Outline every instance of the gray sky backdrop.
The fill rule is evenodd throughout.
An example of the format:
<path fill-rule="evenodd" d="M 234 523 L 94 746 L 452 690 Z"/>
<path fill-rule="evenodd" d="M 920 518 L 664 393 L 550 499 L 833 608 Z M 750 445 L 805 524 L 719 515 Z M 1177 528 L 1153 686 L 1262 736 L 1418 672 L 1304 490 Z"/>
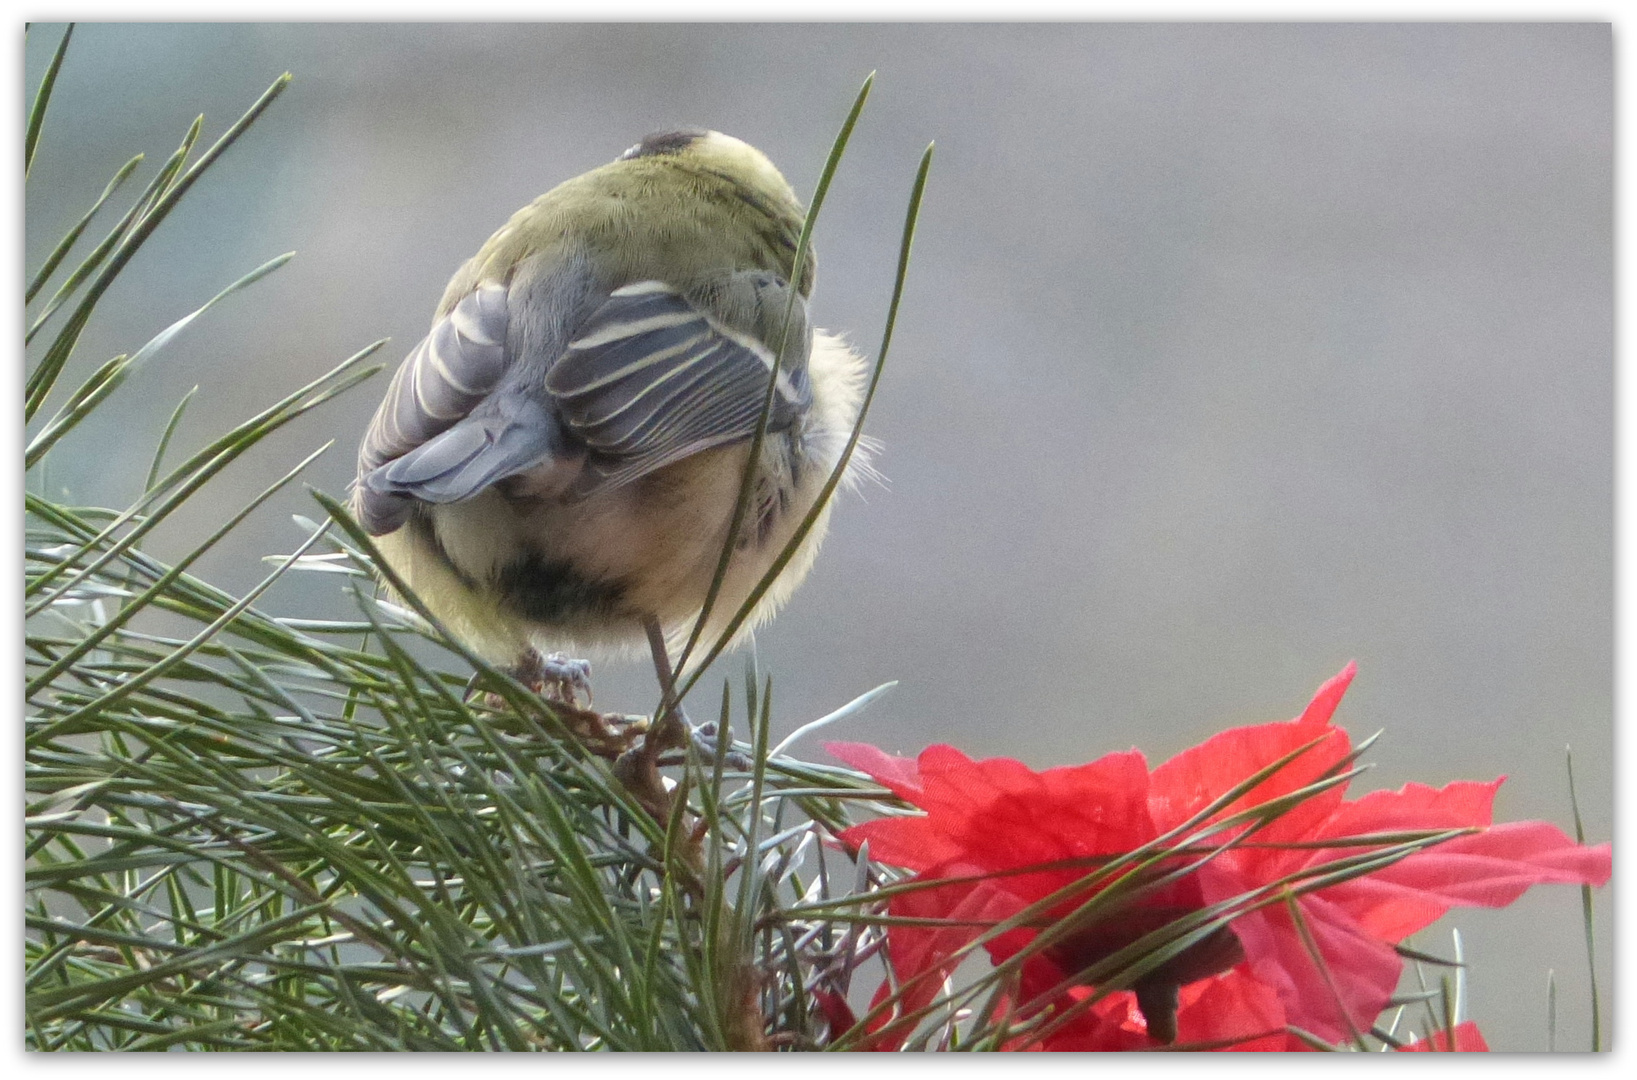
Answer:
<path fill-rule="evenodd" d="M 1499 814 L 1569 823 L 1562 749 L 1573 744 L 1590 836 L 1610 836 L 1613 780 L 1613 75 L 1608 25 L 543 25 L 87 25 L 76 32 L 26 195 L 26 266 L 35 266 L 123 160 L 145 150 L 144 182 L 202 110 L 207 144 L 286 68 L 297 76 L 286 94 L 182 204 L 110 294 L 77 353 L 77 371 L 135 347 L 257 264 L 294 248 L 296 261 L 203 318 L 52 458 L 48 482 L 82 501 L 127 505 L 167 414 L 190 385 L 202 387 L 176 444 L 187 451 L 381 335 L 394 365 L 425 331 L 447 276 L 521 204 L 665 126 L 713 126 L 760 146 L 807 196 L 855 89 L 872 68 L 879 79 L 819 227 L 815 319 L 874 354 L 886 309 L 904 204 L 921 147 L 939 144 L 895 344 L 871 423 L 889 484 L 845 499 L 813 576 L 758 643 L 784 732 L 891 678 L 899 688 L 832 734 L 911 754 L 934 740 L 1044 768 L 1139 745 L 1155 763 L 1225 726 L 1291 717 L 1350 658 L 1361 670 L 1339 717 L 1359 738 L 1384 727 L 1364 788 L 1509 774 Z M 1584 1046 L 1588 1024 L 1578 895 L 1556 887 L 1500 913 L 1462 912 L 1473 1012 L 1498 1050 L 1545 1048 L 1547 967 L 1559 972 L 1559 1046 Z M 223 476 L 169 534 L 173 552 L 324 439 L 340 440 L 308 477 L 334 494 L 350 480 L 355 443 L 386 382 L 382 375 Z M 265 510 L 199 569 L 218 584 L 243 588 L 263 572 L 256 558 L 299 542 L 288 514 L 316 508 L 295 492 Z M 644 664 L 599 667 L 598 704 L 638 712 L 655 694 Z M 286 614 L 340 613 L 331 578 L 292 583 L 276 600 Z M 26 44 L 25 85 L 36 85 L 58 31 L 40 26 Z M 1610 986 L 1606 892 L 1600 968 Z"/>

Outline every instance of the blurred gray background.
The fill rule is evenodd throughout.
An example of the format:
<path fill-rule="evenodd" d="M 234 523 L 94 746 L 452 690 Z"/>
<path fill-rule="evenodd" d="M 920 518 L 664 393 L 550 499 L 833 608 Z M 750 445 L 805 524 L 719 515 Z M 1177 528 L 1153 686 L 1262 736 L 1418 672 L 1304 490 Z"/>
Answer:
<path fill-rule="evenodd" d="M 86 25 L 75 34 L 26 195 L 26 267 L 34 268 L 127 156 L 145 150 L 144 183 L 201 110 L 208 144 L 284 69 L 295 83 L 164 224 L 103 305 L 69 374 L 136 347 L 244 272 L 291 248 L 296 261 L 201 319 L 51 459 L 46 483 L 82 502 L 127 505 L 175 400 L 201 386 L 176 443 L 178 457 L 381 335 L 393 364 L 423 335 L 446 278 L 520 205 L 659 128 L 695 124 L 734 133 L 768 152 L 806 198 L 857 86 L 873 68 L 880 76 L 819 226 L 815 319 L 874 355 L 888 299 L 905 199 L 923 145 L 939 144 L 895 343 L 870 425 L 889 484 L 844 499 L 815 573 L 757 644 L 783 733 L 892 678 L 898 689 L 830 734 L 912 754 L 934 740 L 1049 767 L 1139 745 L 1155 763 L 1225 726 L 1293 717 L 1319 683 L 1356 658 L 1361 671 L 1339 715 L 1358 737 L 1385 728 L 1363 788 L 1509 774 L 1499 816 L 1570 822 L 1563 747 L 1571 743 L 1590 837 L 1612 831 L 1613 445 L 1612 37 L 1608 25 L 540 25 Z M 1498 913 L 1462 911 L 1472 1009 L 1496 1050 L 1545 1048 L 1547 968 L 1559 974 L 1559 1047 L 1585 1047 L 1589 1022 L 1578 894 L 1558 886 Z M 154 549 L 175 553 L 322 440 L 340 440 L 308 478 L 339 495 L 386 376 L 312 416 L 224 475 Z M 300 542 L 288 515 L 317 509 L 299 490 L 263 510 L 198 571 L 240 589 L 264 573 L 257 558 Z M 641 712 L 655 696 L 646 664 L 598 667 L 598 704 Z M 291 582 L 268 606 L 315 617 L 344 610 L 332 578 Z M 30 97 L 59 34 L 49 25 L 29 33 L 24 73 Z M 1600 893 L 1600 974 L 1610 990 L 1611 894 Z M 1421 944 L 1448 953 L 1448 919 Z"/>

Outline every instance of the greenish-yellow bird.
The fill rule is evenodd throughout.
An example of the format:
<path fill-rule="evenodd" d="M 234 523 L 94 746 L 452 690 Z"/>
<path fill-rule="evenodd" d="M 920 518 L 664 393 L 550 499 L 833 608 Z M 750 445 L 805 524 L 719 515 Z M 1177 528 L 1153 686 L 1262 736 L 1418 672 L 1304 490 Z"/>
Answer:
<path fill-rule="evenodd" d="M 770 378 L 776 379 L 767 436 L 754 469 L 752 501 L 704 640 L 719 634 L 809 511 L 843 450 L 860 407 L 865 371 L 861 357 L 807 319 L 815 261 L 792 266 L 805 211 L 785 179 L 759 150 L 721 133 L 689 130 L 653 134 L 612 162 L 559 185 L 514 215 L 451 279 L 430 329 L 399 367 L 361 445 L 352 506 L 393 567 L 453 631 L 493 662 L 539 666 L 537 649 L 606 653 L 685 633 L 700 611 L 722 551 Z M 744 628 L 771 618 L 809 571 L 828 523 L 827 507 Z"/>

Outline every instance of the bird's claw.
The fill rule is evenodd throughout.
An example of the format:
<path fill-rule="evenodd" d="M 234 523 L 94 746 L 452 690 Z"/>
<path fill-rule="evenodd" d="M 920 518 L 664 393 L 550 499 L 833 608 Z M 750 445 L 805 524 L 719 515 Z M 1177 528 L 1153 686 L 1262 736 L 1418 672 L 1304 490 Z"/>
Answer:
<path fill-rule="evenodd" d="M 579 693 L 583 693 L 588 704 L 592 702 L 591 680 L 591 665 L 587 660 L 572 658 L 562 653 L 553 653 L 542 656 L 536 652 L 533 657 L 537 660 L 541 686 L 537 692 L 545 693 L 549 688 L 557 698 L 567 704 L 577 704 Z"/>
<path fill-rule="evenodd" d="M 501 670 L 534 693 L 564 704 L 577 705 L 582 692 L 588 704 L 592 701 L 591 664 L 587 660 L 571 658 L 561 653 L 541 654 L 537 649 L 529 648 L 519 659 L 517 663 Z M 482 673 L 476 673 L 467 684 L 467 699 L 471 698 L 480 687 Z"/>
<path fill-rule="evenodd" d="M 531 647 L 516 664 L 500 669 L 532 692 L 563 704 L 578 706 L 581 693 L 588 705 L 592 703 L 591 666 L 588 661 L 569 657 L 561 653 L 542 654 Z M 473 674 L 466 684 L 464 699 L 470 701 L 482 688 L 484 674 L 480 671 Z"/>

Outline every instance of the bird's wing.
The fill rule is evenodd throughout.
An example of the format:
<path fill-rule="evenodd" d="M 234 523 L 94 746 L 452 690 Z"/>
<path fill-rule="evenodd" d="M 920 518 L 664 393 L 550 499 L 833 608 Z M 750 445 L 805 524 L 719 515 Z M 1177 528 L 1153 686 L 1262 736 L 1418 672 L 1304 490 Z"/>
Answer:
<path fill-rule="evenodd" d="M 437 504 L 465 501 L 502 479 L 530 470 L 557 457 L 578 464 L 577 456 L 564 444 L 559 423 L 548 408 L 532 395 L 501 390 L 483 401 L 471 414 L 416 448 L 361 478 L 359 489 L 365 500 L 378 499 L 376 513 L 407 514 L 404 498 Z"/>
<path fill-rule="evenodd" d="M 512 362 L 507 347 L 509 316 L 506 286 L 486 283 L 467 295 L 439 320 L 399 367 L 360 447 L 354 505 L 365 528 L 374 535 L 389 532 L 401 525 L 414 501 L 440 503 L 466 499 L 502 477 L 529 467 L 551 453 L 558 426 L 543 404 L 518 395 L 495 393 Z"/>
<path fill-rule="evenodd" d="M 753 435 L 774 366 L 773 352 L 757 334 L 733 329 L 661 282 L 643 281 L 615 290 L 576 326 L 565 349 L 546 371 L 544 393 L 521 382 L 508 349 L 508 291 L 502 284 L 483 285 L 460 300 L 406 359 L 398 370 L 361 446 L 353 503 L 366 530 L 378 536 L 401 526 L 415 503 L 451 503 L 470 498 L 494 483 L 557 458 L 577 470 L 587 464 L 575 491 L 582 495 L 623 485 L 692 453 Z M 786 352 L 798 358 L 778 372 L 770 430 L 786 428 L 807 408 L 811 396 L 804 362 L 810 335 L 804 303 L 796 298 Z M 789 287 L 765 274 L 725 277 L 717 296 L 739 322 L 761 327 L 775 308 L 781 322 Z"/>
<path fill-rule="evenodd" d="M 755 431 L 775 366 L 774 350 L 755 335 L 730 328 L 698 308 L 671 286 L 657 281 L 641 281 L 616 290 L 576 330 L 563 356 L 547 371 L 545 384 L 568 430 L 585 442 L 592 454 L 583 492 L 618 486 L 702 450 L 751 436 Z M 778 373 L 770 429 L 779 430 L 791 424 L 809 406 L 811 395 L 804 364 L 787 362 Z M 804 303 L 796 297 L 786 351 L 804 359 L 809 332 Z M 775 295 L 787 298 L 787 287 L 779 281 Z"/>
<path fill-rule="evenodd" d="M 359 477 L 413 450 L 455 425 L 497 386 L 508 365 L 506 341 L 509 318 L 506 286 L 488 283 L 462 298 L 412 351 L 398 369 L 360 447 Z"/>

